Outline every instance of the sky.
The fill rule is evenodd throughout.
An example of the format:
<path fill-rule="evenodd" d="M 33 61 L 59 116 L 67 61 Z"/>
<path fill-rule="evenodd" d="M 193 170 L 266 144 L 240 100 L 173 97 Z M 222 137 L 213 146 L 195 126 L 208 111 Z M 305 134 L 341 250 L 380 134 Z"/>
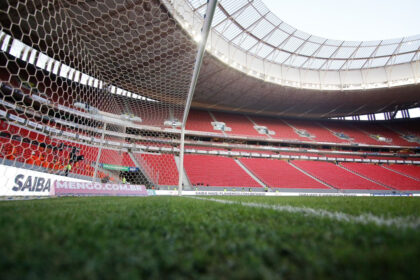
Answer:
<path fill-rule="evenodd" d="M 420 0 L 313 0 L 262 0 L 270 10 L 282 20 L 292 26 L 307 33 L 330 39 L 357 41 L 390 39 L 420 34 Z"/>

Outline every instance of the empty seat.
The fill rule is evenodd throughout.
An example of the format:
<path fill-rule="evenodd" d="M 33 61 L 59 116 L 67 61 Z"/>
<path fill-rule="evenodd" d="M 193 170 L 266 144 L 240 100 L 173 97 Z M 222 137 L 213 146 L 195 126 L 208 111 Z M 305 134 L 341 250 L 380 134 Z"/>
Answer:
<path fill-rule="evenodd" d="M 335 164 L 330 162 L 314 161 L 292 161 L 295 165 L 304 170 L 313 176 L 324 182 L 329 184 L 338 189 L 359 189 L 372 190 L 390 190 L 387 188 L 374 182 L 365 179 L 346 170 Z"/>
<path fill-rule="evenodd" d="M 267 136 L 263 134 L 259 134 L 257 130 L 255 129 L 254 128 L 254 124 L 246 117 L 242 115 L 224 113 L 218 112 L 214 112 L 213 115 L 215 116 L 216 120 L 220 122 L 225 122 L 226 126 L 231 128 L 231 131 L 227 131 L 226 133 L 232 135 L 239 135 L 259 137 L 265 137 Z"/>
<path fill-rule="evenodd" d="M 214 133 L 221 133 L 221 131 L 217 131 L 213 129 L 211 122 L 213 122 L 213 120 L 208 112 L 206 111 L 191 110 L 189 114 L 187 123 L 186 124 L 186 129 L 192 131 L 200 131 Z"/>
<path fill-rule="evenodd" d="M 190 181 L 194 185 L 198 185 L 196 184 L 204 185 L 224 187 L 262 187 L 258 183 L 245 172 L 232 158 L 219 156 L 197 155 L 185 155 L 184 162 L 184 167 Z"/>
<path fill-rule="evenodd" d="M 328 189 L 330 188 L 315 180 L 292 166 L 286 161 L 272 159 L 250 158 L 242 158 L 240 161 L 256 176 L 267 185 L 274 188 L 289 188 L 312 189 Z"/>
<path fill-rule="evenodd" d="M 399 165 L 396 164 L 387 166 L 389 168 L 396 171 L 406 175 L 410 176 L 419 180 L 420 180 L 420 166 L 412 165 Z"/>
<path fill-rule="evenodd" d="M 384 184 L 398 190 L 420 190 L 420 182 L 402 175 L 401 175 L 377 165 L 360 163 L 343 163 L 343 166 L 351 170 L 376 181 Z"/>
<path fill-rule="evenodd" d="M 175 162 L 174 155 L 168 154 L 149 154 L 133 153 L 143 172 L 145 172 L 149 180 L 153 181 L 153 183 L 160 185 L 174 186 L 178 185 L 178 169 Z"/>

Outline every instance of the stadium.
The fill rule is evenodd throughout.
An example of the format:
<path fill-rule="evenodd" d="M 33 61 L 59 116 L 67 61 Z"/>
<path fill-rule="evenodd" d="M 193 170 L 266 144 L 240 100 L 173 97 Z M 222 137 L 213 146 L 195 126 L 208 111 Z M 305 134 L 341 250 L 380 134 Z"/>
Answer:
<path fill-rule="evenodd" d="M 296 278 L 347 279 L 381 278 L 418 279 L 417 263 L 420 258 L 420 116 L 420 35 L 373 41 L 340 41 L 309 34 L 290 25 L 278 17 L 260 0 L 117 0 L 83 1 L 7 0 L 0 3 L 0 219 L 3 228 L 0 235 L 0 278 L 7 279 L 207 278 L 248 279 Z"/>

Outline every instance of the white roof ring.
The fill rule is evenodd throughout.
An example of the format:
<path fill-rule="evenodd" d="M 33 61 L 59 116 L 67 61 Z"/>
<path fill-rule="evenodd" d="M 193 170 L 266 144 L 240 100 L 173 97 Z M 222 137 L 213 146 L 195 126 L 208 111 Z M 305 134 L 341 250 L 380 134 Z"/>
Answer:
<path fill-rule="evenodd" d="M 211 54 L 230 66 L 249 75 L 277 84 L 301 88 L 328 90 L 349 90 L 389 87 L 420 83 L 420 35 L 387 40 L 371 41 L 340 41 L 323 38 L 303 32 L 289 25 L 281 20 L 269 10 L 261 0 L 220 0 L 213 20 L 213 28 L 207 44 L 207 49 Z M 200 28 L 207 4 L 207 0 L 164 0 L 163 2 L 170 6 L 174 16 L 195 40 L 199 40 Z"/>

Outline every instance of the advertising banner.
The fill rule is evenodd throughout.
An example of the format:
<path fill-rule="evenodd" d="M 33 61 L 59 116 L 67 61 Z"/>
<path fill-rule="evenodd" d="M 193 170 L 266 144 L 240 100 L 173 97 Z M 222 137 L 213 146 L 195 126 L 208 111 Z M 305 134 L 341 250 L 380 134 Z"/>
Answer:
<path fill-rule="evenodd" d="M 101 167 L 104 169 L 118 171 L 135 172 L 139 171 L 139 168 L 137 167 L 122 166 L 110 164 L 101 163 L 100 166 Z"/>
<path fill-rule="evenodd" d="M 115 184 L 105 184 L 94 182 L 78 182 L 56 181 L 53 187 L 52 195 L 60 196 L 63 195 L 89 195 L 96 196 L 94 195 L 115 196 L 147 196 L 148 194 L 145 185 Z"/>
<path fill-rule="evenodd" d="M 149 189 L 147 190 L 148 196 L 156 196 L 156 191 L 152 189 Z"/>
<path fill-rule="evenodd" d="M 34 171 L 10 166 L 0 165 L 0 196 L 47 196 L 51 195 L 55 181 L 67 179 L 62 176 Z M 86 181 L 78 179 L 71 178 L 72 181 L 79 182 L 86 182 Z"/>
<path fill-rule="evenodd" d="M 229 191 L 182 191 L 182 196 L 196 196 L 194 195 L 201 196 L 370 196 L 370 193 L 314 193 L 292 192 L 251 192 Z M 160 196 L 177 196 L 179 195 L 178 191 L 172 190 L 155 190 L 155 195 Z"/>
<path fill-rule="evenodd" d="M 195 195 L 202 196 L 266 196 L 267 194 L 268 193 L 262 192 L 249 192 L 223 191 L 197 191 L 196 190 Z"/>

